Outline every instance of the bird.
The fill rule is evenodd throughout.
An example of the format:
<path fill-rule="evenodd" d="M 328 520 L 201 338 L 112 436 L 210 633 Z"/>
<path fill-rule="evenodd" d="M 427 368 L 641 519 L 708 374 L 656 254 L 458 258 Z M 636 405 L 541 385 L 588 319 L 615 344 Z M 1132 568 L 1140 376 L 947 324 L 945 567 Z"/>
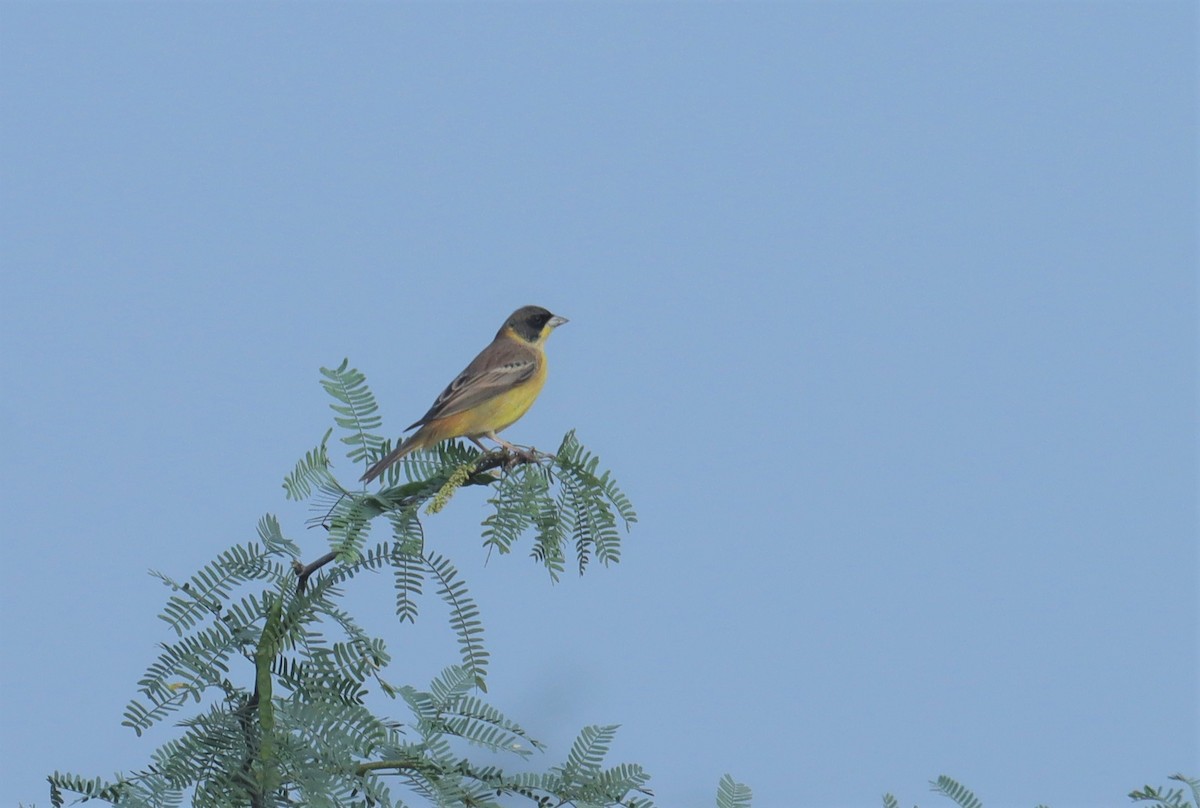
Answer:
<path fill-rule="evenodd" d="M 440 394 L 424 416 L 403 431 L 420 428 L 367 470 L 360 481 L 369 483 L 400 459 L 416 449 L 433 446 L 444 440 L 465 436 L 482 449 L 487 449 L 478 438 L 485 437 L 511 451 L 517 447 L 497 436 L 498 432 L 513 424 L 528 411 L 543 387 L 548 374 L 544 345 L 550 333 L 568 320 L 539 306 L 530 305 L 519 308 L 506 319 L 494 338 Z"/>

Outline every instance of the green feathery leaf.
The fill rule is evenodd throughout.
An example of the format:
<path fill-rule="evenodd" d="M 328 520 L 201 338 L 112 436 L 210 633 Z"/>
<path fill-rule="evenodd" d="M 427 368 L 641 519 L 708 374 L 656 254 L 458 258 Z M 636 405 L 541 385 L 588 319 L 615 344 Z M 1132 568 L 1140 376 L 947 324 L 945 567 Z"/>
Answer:
<path fill-rule="evenodd" d="M 47 778 L 51 786 L 51 801 L 55 808 L 61 808 L 64 804 L 62 791 L 70 791 L 80 795 L 84 799 L 97 799 L 115 804 L 127 787 L 123 781 L 109 782 L 99 778 L 85 778 L 75 775 L 55 772 Z"/>
<path fill-rule="evenodd" d="M 1187 777 L 1178 773 L 1168 778 L 1186 784 L 1190 791 L 1190 800 L 1184 789 L 1155 787 L 1148 785 L 1130 792 L 1129 798 L 1135 802 L 1153 802 L 1157 808 L 1200 808 L 1200 779 Z"/>
<path fill-rule="evenodd" d="M 571 430 L 564 438 L 553 463 L 560 481 L 559 508 L 575 542 L 578 567 L 581 575 L 585 571 L 593 553 L 605 566 L 620 560 L 620 538 L 615 522 L 620 516 L 627 530 L 637 517 L 628 499 L 618 487 L 608 471 L 597 474 L 599 459 L 583 448 Z"/>
<path fill-rule="evenodd" d="M 301 554 L 300 548 L 292 541 L 284 537 L 277 518 L 271 514 L 265 514 L 260 520 L 257 527 L 258 534 L 269 554 L 286 559 L 294 560 L 299 558 Z"/>
<path fill-rule="evenodd" d="M 332 426 L 326 432 L 318 446 L 307 453 L 297 464 L 293 471 L 284 478 L 283 484 L 288 500 L 300 501 L 310 497 L 314 488 L 325 491 L 337 488 L 336 483 L 329 471 L 329 460 L 327 450 L 327 443 L 333 431 Z"/>
<path fill-rule="evenodd" d="M 594 725 L 583 728 L 573 744 L 566 762 L 558 771 L 564 783 L 570 786 L 580 786 L 589 784 L 600 771 L 604 758 L 619 727 L 618 725 Z"/>
<path fill-rule="evenodd" d="M 724 774 L 719 782 L 716 802 L 718 808 L 747 808 L 751 805 L 752 793 L 749 787 L 734 780 L 729 774 Z"/>
<path fill-rule="evenodd" d="M 483 522 L 484 547 L 496 549 L 500 554 L 506 554 L 525 531 L 534 525 L 536 516 L 541 510 L 543 501 L 548 499 L 548 485 L 543 470 L 538 466 L 530 464 L 519 466 L 501 477 L 489 502 L 495 509 Z"/>
<path fill-rule="evenodd" d="M 418 612 L 417 600 L 422 594 L 424 582 L 424 535 L 422 525 L 414 507 L 389 513 L 389 519 L 392 523 L 394 540 L 389 553 L 389 561 L 393 568 L 396 592 L 396 613 L 401 622 L 415 623 Z"/>
<path fill-rule="evenodd" d="M 931 787 L 934 792 L 950 798 L 962 808 L 982 808 L 982 803 L 972 792 L 948 776 L 942 775 L 935 781 L 931 781 Z"/>
<path fill-rule="evenodd" d="M 150 573 L 178 592 L 168 599 L 168 603 L 160 617 L 181 636 L 205 616 L 219 613 L 222 601 L 226 599 L 235 587 L 248 581 L 268 579 L 279 576 L 283 566 L 271 559 L 276 552 L 254 543 L 243 545 L 235 545 L 222 552 L 218 557 L 193 575 L 187 583 L 180 585 L 166 575 L 156 571 Z"/>
<path fill-rule="evenodd" d="M 457 571 L 451 562 L 444 557 L 432 552 L 425 556 L 426 567 L 440 585 L 437 593 L 450 607 L 450 625 L 457 635 L 463 666 L 471 673 L 475 685 L 486 693 L 486 671 L 490 655 L 483 646 L 483 628 L 478 607 L 468 593 L 466 585 L 458 577 Z"/>
<path fill-rule="evenodd" d="M 335 413 L 335 424 L 350 433 L 339 440 L 350 447 L 346 455 L 354 464 L 363 463 L 381 454 L 380 450 L 385 439 L 374 432 L 382 426 L 382 419 L 378 414 L 378 405 L 366 382 L 365 376 L 356 369 L 349 368 L 349 360 L 345 359 L 336 369 L 321 368 L 320 373 L 325 377 L 320 384 L 338 402 L 329 406 Z"/>

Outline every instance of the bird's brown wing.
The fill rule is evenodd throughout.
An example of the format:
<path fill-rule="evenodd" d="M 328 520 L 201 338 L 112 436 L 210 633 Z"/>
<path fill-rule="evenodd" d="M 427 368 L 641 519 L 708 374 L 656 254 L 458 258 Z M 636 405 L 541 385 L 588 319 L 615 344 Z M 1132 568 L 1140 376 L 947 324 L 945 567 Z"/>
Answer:
<path fill-rule="evenodd" d="M 456 414 L 514 388 L 532 377 L 536 372 L 540 358 L 537 351 L 506 336 L 500 336 L 486 348 L 443 390 L 429 410 L 421 419 L 407 427 L 405 431 L 434 420 Z"/>

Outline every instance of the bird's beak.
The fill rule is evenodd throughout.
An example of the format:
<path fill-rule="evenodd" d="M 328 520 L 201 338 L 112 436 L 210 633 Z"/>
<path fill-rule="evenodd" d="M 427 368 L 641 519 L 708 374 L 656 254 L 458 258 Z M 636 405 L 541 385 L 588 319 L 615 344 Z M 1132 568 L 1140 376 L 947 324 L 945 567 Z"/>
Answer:
<path fill-rule="evenodd" d="M 567 318 L 560 316 L 555 315 L 551 317 L 547 324 L 551 329 L 556 328 L 561 325 L 569 322 Z"/>

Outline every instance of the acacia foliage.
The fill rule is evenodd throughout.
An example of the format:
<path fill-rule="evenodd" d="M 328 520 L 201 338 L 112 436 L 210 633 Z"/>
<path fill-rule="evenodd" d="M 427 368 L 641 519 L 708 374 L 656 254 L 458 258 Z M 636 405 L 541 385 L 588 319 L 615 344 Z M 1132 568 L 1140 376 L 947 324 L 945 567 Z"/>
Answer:
<path fill-rule="evenodd" d="M 1130 792 L 1128 796 L 1133 803 L 1149 803 L 1151 808 L 1200 808 L 1200 778 L 1191 778 L 1181 774 L 1174 774 L 1169 778 L 1182 783 L 1188 788 L 1155 787 L 1148 785 Z M 931 790 L 935 793 L 950 800 L 961 808 L 984 808 L 983 802 L 969 789 L 951 777 L 943 775 L 930 782 Z M 883 808 L 901 808 L 900 803 L 894 795 L 888 793 L 883 796 Z M 1049 808 L 1044 805 L 1040 805 L 1036 808 Z"/>
<path fill-rule="evenodd" d="M 649 776 L 637 763 L 607 763 L 616 725 L 584 727 L 561 763 L 531 772 L 531 759 L 544 753 L 544 746 L 521 725 L 484 700 L 489 662 L 480 611 L 451 558 L 427 546 L 424 521 L 448 506 L 457 490 L 474 485 L 489 487 L 491 511 L 481 526 L 484 547 L 507 555 L 527 536 L 533 536 L 529 553 L 557 581 L 571 556 L 580 575 L 596 560 L 605 566 L 619 562 L 622 532 L 636 521 L 636 512 L 610 473 L 569 431 L 554 454 L 487 452 L 455 442 L 412 453 L 387 471 L 378 492 L 348 486 L 333 473 L 328 444 L 336 432 L 356 473 L 391 449 L 365 376 L 345 363 L 322 371 L 322 385 L 333 398 L 334 425 L 283 480 L 287 498 L 309 502 L 329 541 L 328 553 L 306 564 L 274 515 L 262 516 L 253 539 L 227 548 L 186 580 L 152 572 L 171 591 L 160 616 L 172 634 L 141 679 L 122 721 L 139 735 L 173 717 L 180 732 L 153 752 L 147 765 L 106 779 L 54 772 L 49 778 L 51 802 L 56 807 L 75 797 L 140 808 L 266 806 L 510 806 L 514 804 L 651 807 Z M 386 679 L 391 655 L 383 638 L 370 634 L 342 604 L 343 594 L 361 572 L 391 570 L 398 621 L 416 622 L 424 593 L 431 591 L 447 605 L 460 656 L 427 685 L 395 684 Z M 745 808 L 750 791 L 726 776 L 716 794 L 720 808 Z M 382 714 L 371 706 L 381 697 L 404 714 Z M 468 754 L 473 746 L 487 755 L 482 763 Z M 506 759 L 519 763 L 515 772 L 495 763 Z"/>

